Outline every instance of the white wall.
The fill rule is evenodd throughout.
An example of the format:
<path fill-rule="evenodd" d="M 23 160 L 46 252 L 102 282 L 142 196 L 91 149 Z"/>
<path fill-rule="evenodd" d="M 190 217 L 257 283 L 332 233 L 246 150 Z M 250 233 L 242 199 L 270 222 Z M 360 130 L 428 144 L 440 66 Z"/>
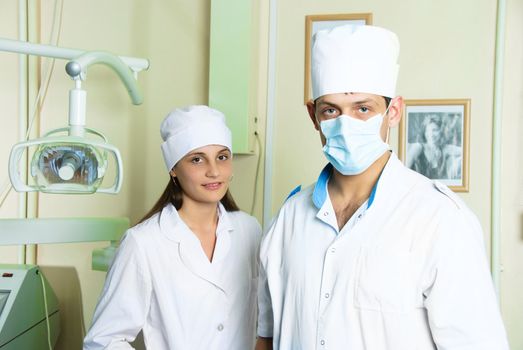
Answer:
<path fill-rule="evenodd" d="M 523 163 L 521 153 L 523 146 L 523 126 L 522 122 L 523 112 L 523 47 L 521 43 L 521 34 L 523 30 L 523 2 L 518 0 L 508 0 L 507 5 L 507 11 L 504 70 L 502 116 L 502 131 L 501 196 L 501 261 L 504 270 L 501 276 L 501 302 L 504 318 L 509 334 L 512 350 L 523 349 L 523 335 L 521 331 L 523 323 Z"/>

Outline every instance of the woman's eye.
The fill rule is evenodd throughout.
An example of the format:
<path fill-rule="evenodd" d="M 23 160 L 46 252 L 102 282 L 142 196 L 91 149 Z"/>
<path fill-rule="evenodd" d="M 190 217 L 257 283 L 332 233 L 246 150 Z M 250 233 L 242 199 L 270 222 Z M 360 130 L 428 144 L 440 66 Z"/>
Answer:
<path fill-rule="evenodd" d="M 222 161 L 229 159 L 229 156 L 227 155 L 220 155 L 219 154 L 218 159 Z"/>
<path fill-rule="evenodd" d="M 195 157 L 191 159 L 191 162 L 197 164 L 202 162 L 204 160 L 200 157 Z"/>

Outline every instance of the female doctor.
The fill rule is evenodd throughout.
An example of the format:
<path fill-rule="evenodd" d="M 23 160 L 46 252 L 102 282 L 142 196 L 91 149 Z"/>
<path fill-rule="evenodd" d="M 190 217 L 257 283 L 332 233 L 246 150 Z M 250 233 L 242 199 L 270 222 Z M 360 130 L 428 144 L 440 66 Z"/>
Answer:
<path fill-rule="evenodd" d="M 170 112 L 161 125 L 161 134 L 164 141 L 161 147 L 166 166 L 170 176 L 168 185 L 158 201 L 140 223 L 126 232 L 110 269 L 93 318 L 93 323 L 84 341 L 84 349 L 132 349 L 130 344 L 142 329 L 146 348 L 158 350 L 197 349 L 238 350 L 253 349 L 255 340 L 257 267 L 257 258 L 261 229 L 256 219 L 239 210 L 228 190 L 232 174 L 231 131 L 227 128 L 223 113 L 204 106 L 191 106 Z"/>

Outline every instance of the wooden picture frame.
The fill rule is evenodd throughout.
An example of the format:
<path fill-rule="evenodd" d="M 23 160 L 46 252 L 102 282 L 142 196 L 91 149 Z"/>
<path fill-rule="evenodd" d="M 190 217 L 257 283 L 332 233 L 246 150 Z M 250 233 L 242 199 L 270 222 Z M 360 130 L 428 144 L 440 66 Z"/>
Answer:
<path fill-rule="evenodd" d="M 311 78 L 311 53 L 312 37 L 318 30 L 325 29 L 330 29 L 342 25 L 348 24 L 363 25 L 368 24 L 368 25 L 372 24 L 372 13 L 361 13 L 357 14 L 336 14 L 314 15 L 307 15 L 305 18 L 305 60 L 304 83 L 304 105 L 310 100 L 312 95 Z"/>
<path fill-rule="evenodd" d="M 470 99 L 439 99 L 437 100 L 406 100 L 401 121 L 399 127 L 399 156 L 406 166 L 426 176 L 431 179 L 440 181 L 456 192 L 469 192 L 469 134 L 470 112 Z"/>

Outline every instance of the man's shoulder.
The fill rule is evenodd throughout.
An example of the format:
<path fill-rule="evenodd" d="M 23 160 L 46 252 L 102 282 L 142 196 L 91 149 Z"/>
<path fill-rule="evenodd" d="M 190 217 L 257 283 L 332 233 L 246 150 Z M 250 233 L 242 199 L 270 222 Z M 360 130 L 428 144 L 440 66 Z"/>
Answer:
<path fill-rule="evenodd" d="M 282 206 L 282 208 L 291 208 L 305 204 L 309 204 L 313 205 L 312 201 L 312 197 L 315 187 L 315 183 L 297 191 L 293 191 L 292 195 L 289 195 Z"/>
<path fill-rule="evenodd" d="M 298 217 L 307 217 L 309 212 L 311 214 L 317 209 L 314 205 L 312 198 L 314 190 L 314 184 L 313 184 L 287 198 L 280 208 L 269 226 L 269 231 L 277 225 L 280 225 L 286 222 L 293 221 Z M 315 215 L 311 216 L 315 218 Z"/>
<path fill-rule="evenodd" d="M 431 180 L 431 184 L 434 191 L 435 190 L 437 195 L 439 196 L 443 196 L 444 200 L 448 201 L 449 202 L 458 209 L 465 209 L 466 205 L 457 194 L 452 191 L 449 187 L 442 183 L 436 180 Z"/>
<path fill-rule="evenodd" d="M 466 208 L 466 206 L 462 200 L 447 186 L 439 181 L 430 179 L 423 175 L 411 169 L 404 167 L 404 173 L 401 180 L 411 185 L 412 186 L 409 192 L 409 196 L 420 197 L 427 205 L 436 205 L 449 206 L 458 209 Z"/>
<path fill-rule="evenodd" d="M 437 180 L 433 180 L 412 171 L 418 179 L 409 194 L 412 200 L 412 203 L 416 203 L 417 213 L 430 213 L 431 216 L 435 215 L 446 221 L 466 222 L 470 223 L 473 222 L 475 227 L 477 224 L 477 217 L 462 199 L 446 185 Z"/>

